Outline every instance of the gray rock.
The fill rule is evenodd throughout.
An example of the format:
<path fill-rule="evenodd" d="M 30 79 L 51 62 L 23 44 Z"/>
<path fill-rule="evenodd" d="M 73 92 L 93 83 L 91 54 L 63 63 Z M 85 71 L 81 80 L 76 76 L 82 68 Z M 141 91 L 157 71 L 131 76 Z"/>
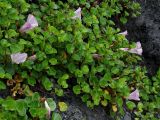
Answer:
<path fill-rule="evenodd" d="M 68 110 L 64 113 L 62 114 L 63 120 L 112 120 L 111 117 L 107 116 L 106 112 L 105 111 L 102 107 L 98 106 L 100 107 L 96 107 L 93 109 L 88 108 L 85 103 L 82 102 L 80 98 L 77 98 L 73 96 L 72 97 L 69 101 L 68 106 L 69 104 Z M 69 100 L 64 101 L 67 103 L 68 101 Z"/>
<path fill-rule="evenodd" d="M 126 113 L 123 119 L 121 120 L 131 120 L 132 118 L 131 119 L 131 114 L 127 112 Z"/>
<path fill-rule="evenodd" d="M 160 64 L 160 25 L 160 0 L 134 0 L 141 3 L 142 9 L 142 14 L 137 18 L 129 20 L 128 25 L 127 23 L 126 28 L 128 30 L 129 36 L 128 34 L 128 39 L 131 41 L 140 41 L 142 44 L 143 51 L 144 63 L 147 67 L 149 75 L 154 75 L 158 69 Z"/>

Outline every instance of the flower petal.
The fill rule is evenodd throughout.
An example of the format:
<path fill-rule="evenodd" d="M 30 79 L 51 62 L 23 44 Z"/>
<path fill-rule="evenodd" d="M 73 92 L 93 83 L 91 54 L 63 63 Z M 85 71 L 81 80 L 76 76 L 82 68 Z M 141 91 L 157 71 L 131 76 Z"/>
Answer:
<path fill-rule="evenodd" d="M 125 36 L 128 35 L 127 29 L 126 31 L 119 33 L 120 34 Z"/>
<path fill-rule="evenodd" d="M 35 17 L 31 14 L 29 14 L 27 20 L 28 23 L 31 24 L 32 28 L 39 26 L 38 25 L 38 23 Z"/>
<path fill-rule="evenodd" d="M 38 26 L 38 23 L 36 19 L 33 15 L 29 14 L 27 19 L 27 23 L 26 21 L 25 23 L 20 29 L 21 34 L 22 33 L 34 28 Z"/>
<path fill-rule="evenodd" d="M 136 48 L 142 48 L 141 45 L 141 43 L 140 42 L 136 42 Z"/>
<path fill-rule="evenodd" d="M 80 7 L 74 12 L 75 14 L 76 15 L 71 18 L 73 19 L 77 19 L 78 17 L 81 21 L 81 8 Z"/>
<path fill-rule="evenodd" d="M 36 60 L 36 55 L 31 55 L 33 56 L 28 57 L 28 59 L 33 61 Z"/>
<path fill-rule="evenodd" d="M 137 89 L 131 93 L 128 98 L 128 100 L 131 100 L 140 101 L 139 95 L 139 91 Z"/>
<path fill-rule="evenodd" d="M 102 57 L 100 54 L 95 54 L 97 53 L 91 55 L 94 57 L 92 58 L 99 59 Z"/>
<path fill-rule="evenodd" d="M 129 49 L 127 48 L 120 48 L 120 50 L 125 51 L 129 51 Z"/>
<path fill-rule="evenodd" d="M 32 28 L 31 24 L 27 22 L 20 28 L 20 32 L 22 33 L 25 32 L 30 29 Z"/>
<path fill-rule="evenodd" d="M 48 112 L 47 116 L 50 118 L 51 110 L 51 109 L 48 104 L 46 100 L 45 99 L 44 105 L 45 103 L 45 107 Z"/>
<path fill-rule="evenodd" d="M 141 44 L 142 43 L 138 42 L 136 43 L 136 47 L 131 49 L 127 48 L 120 48 L 120 50 L 127 51 L 131 53 L 136 53 L 134 54 L 142 55 L 143 50 L 141 46 Z"/>
<path fill-rule="evenodd" d="M 14 54 L 11 54 L 11 59 L 13 63 L 19 64 L 25 62 L 27 58 L 27 53 L 18 53 Z"/>
<path fill-rule="evenodd" d="M 137 53 L 138 55 L 142 55 L 143 49 L 142 51 L 142 47 L 141 49 L 137 49 Z"/>

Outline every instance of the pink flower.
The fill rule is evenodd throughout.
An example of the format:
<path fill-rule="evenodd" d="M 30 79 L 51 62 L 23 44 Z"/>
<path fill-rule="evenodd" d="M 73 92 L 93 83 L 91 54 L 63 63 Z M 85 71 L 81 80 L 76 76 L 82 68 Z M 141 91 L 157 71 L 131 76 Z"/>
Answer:
<path fill-rule="evenodd" d="M 19 64 L 25 62 L 27 58 L 27 53 L 18 53 L 14 54 L 11 54 L 11 59 L 13 63 Z"/>
<path fill-rule="evenodd" d="M 77 18 L 81 20 L 81 8 L 79 7 L 74 13 L 76 14 L 71 18 L 73 19 L 77 19 Z"/>
<path fill-rule="evenodd" d="M 136 47 L 131 49 L 127 48 L 120 48 L 120 50 L 127 51 L 131 53 L 136 53 L 134 54 L 142 55 L 143 50 L 142 49 L 141 44 L 142 43 L 138 42 L 136 43 Z"/>
<path fill-rule="evenodd" d="M 125 36 L 128 35 L 127 29 L 126 31 L 119 33 L 120 34 Z"/>
<path fill-rule="evenodd" d="M 120 50 L 125 51 L 129 51 L 129 48 L 120 48 Z"/>
<path fill-rule="evenodd" d="M 98 59 L 100 59 L 102 56 L 98 54 L 94 53 L 96 54 L 92 54 L 93 58 Z"/>
<path fill-rule="evenodd" d="M 44 105 L 45 103 L 45 107 L 48 112 L 47 117 L 50 118 L 51 110 L 51 109 L 48 104 L 46 100 L 45 99 Z"/>
<path fill-rule="evenodd" d="M 137 89 L 131 93 L 128 98 L 128 100 L 131 100 L 140 101 L 139 95 L 139 91 Z"/>
<path fill-rule="evenodd" d="M 32 60 L 32 61 L 36 60 L 36 55 L 31 55 L 33 56 L 28 57 L 28 60 Z"/>
<path fill-rule="evenodd" d="M 20 32 L 22 32 L 22 33 L 32 29 L 38 26 L 38 23 L 36 19 L 33 15 L 29 14 L 27 20 L 27 22 L 20 28 Z"/>

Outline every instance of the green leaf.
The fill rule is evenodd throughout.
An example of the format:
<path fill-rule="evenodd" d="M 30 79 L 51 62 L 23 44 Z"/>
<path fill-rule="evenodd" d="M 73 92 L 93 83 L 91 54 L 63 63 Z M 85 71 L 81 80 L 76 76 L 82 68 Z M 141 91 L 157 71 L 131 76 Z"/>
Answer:
<path fill-rule="evenodd" d="M 53 76 L 57 75 L 56 74 L 56 70 L 54 68 L 50 67 L 48 71 L 47 70 L 48 75 Z"/>
<path fill-rule="evenodd" d="M 63 111 L 61 112 L 67 111 L 68 107 L 66 103 L 64 102 L 58 102 L 59 107 L 60 111 Z"/>
<path fill-rule="evenodd" d="M 94 103 L 94 105 L 99 105 L 101 98 L 100 99 L 100 94 L 96 92 L 92 95 L 92 96 Z"/>
<path fill-rule="evenodd" d="M 25 116 L 26 114 L 26 110 L 27 106 L 24 100 L 20 99 L 16 101 L 16 108 L 20 116 Z"/>
<path fill-rule="evenodd" d="M 17 53 L 23 51 L 24 47 L 24 45 L 17 44 L 13 44 L 10 46 L 11 52 L 12 53 Z"/>
<path fill-rule="evenodd" d="M 83 77 L 83 74 L 81 70 L 77 69 L 76 68 L 75 75 L 78 77 Z"/>
<path fill-rule="evenodd" d="M 39 101 L 40 97 L 39 93 L 37 92 L 35 92 L 32 96 L 32 100 Z"/>
<path fill-rule="evenodd" d="M 68 74 L 64 74 L 63 76 L 58 79 L 58 84 L 62 86 L 64 88 L 68 88 L 68 84 L 67 84 L 66 80 L 69 79 L 69 75 Z"/>
<path fill-rule="evenodd" d="M 1 66 L 0 69 L 0 78 L 4 78 L 5 76 L 5 72 L 3 68 Z"/>
<path fill-rule="evenodd" d="M 41 68 L 44 69 L 49 69 L 48 60 L 44 60 L 41 64 Z"/>
<path fill-rule="evenodd" d="M 61 78 L 61 79 L 65 80 L 69 79 L 69 75 L 68 74 L 64 74 Z"/>
<path fill-rule="evenodd" d="M 58 59 L 52 58 L 48 61 L 52 64 L 50 65 L 56 65 L 58 63 L 57 60 Z"/>
<path fill-rule="evenodd" d="M 101 78 L 99 82 L 99 85 L 102 87 L 106 87 L 108 83 L 107 82 L 108 80 L 104 78 Z"/>
<path fill-rule="evenodd" d="M 114 66 L 111 70 L 112 73 L 114 74 L 118 74 L 119 72 L 119 68 L 115 67 Z"/>
<path fill-rule="evenodd" d="M 64 94 L 63 89 L 61 89 L 55 88 L 55 94 L 58 96 L 63 96 Z"/>
<path fill-rule="evenodd" d="M 77 86 L 73 86 L 73 92 L 76 94 L 80 94 L 81 93 L 81 89 L 80 85 L 75 85 Z"/>
<path fill-rule="evenodd" d="M 29 85 L 34 86 L 36 83 L 36 79 L 33 77 L 28 77 L 27 81 Z"/>
<path fill-rule="evenodd" d="M 48 89 L 48 91 L 52 89 L 53 85 L 53 84 L 47 77 L 43 77 L 42 80 L 42 84 L 47 91 Z"/>
<path fill-rule="evenodd" d="M 105 107 L 108 105 L 108 101 L 106 100 L 102 100 L 104 101 L 101 101 L 102 106 L 106 106 Z"/>
<path fill-rule="evenodd" d="M 37 52 L 36 56 L 38 60 L 42 61 L 42 60 L 46 58 L 46 54 L 44 52 L 40 51 L 38 52 Z"/>
<path fill-rule="evenodd" d="M 52 32 L 56 35 L 60 34 L 59 33 L 59 32 L 55 27 L 51 26 L 48 27 L 50 32 Z"/>
<path fill-rule="evenodd" d="M 81 60 L 81 56 L 77 54 L 73 54 L 73 57 L 72 55 L 73 60 L 80 61 Z"/>
<path fill-rule="evenodd" d="M 15 30 L 11 29 L 9 29 L 6 33 L 5 38 L 10 38 L 18 36 L 18 34 Z"/>
<path fill-rule="evenodd" d="M 112 78 L 111 77 L 111 73 L 107 72 L 106 72 L 104 76 L 102 76 L 104 77 L 100 79 L 99 84 L 101 87 L 105 87 L 108 86 L 108 80 L 109 82 Z"/>
<path fill-rule="evenodd" d="M 133 110 L 136 106 L 134 102 L 128 101 L 127 100 L 126 104 L 129 110 Z"/>
<path fill-rule="evenodd" d="M 75 49 L 73 44 L 67 44 L 66 48 L 68 53 L 70 53 L 70 54 L 74 52 L 74 48 Z"/>
<path fill-rule="evenodd" d="M 55 111 L 52 115 L 52 120 L 62 120 L 62 119 L 59 113 L 55 113 Z"/>
<path fill-rule="evenodd" d="M 48 43 L 45 47 L 45 50 L 46 54 L 52 54 L 57 53 L 57 50 L 54 48 L 49 44 Z"/>
<path fill-rule="evenodd" d="M 89 70 L 88 66 L 87 65 L 83 65 L 85 66 L 82 66 L 81 71 L 82 69 L 83 74 L 88 74 Z"/>
<path fill-rule="evenodd" d="M 28 43 L 29 42 L 23 39 L 19 39 L 21 40 L 17 43 L 24 45 Z"/>
<path fill-rule="evenodd" d="M 6 89 L 6 85 L 1 81 L 0 82 L 0 90 Z"/>
<path fill-rule="evenodd" d="M 54 102 L 52 98 L 47 98 L 47 102 L 52 112 L 53 111 L 56 109 L 56 105 L 55 100 Z"/>
<path fill-rule="evenodd" d="M 58 40 L 59 42 L 70 41 L 70 37 L 69 34 L 61 32 L 63 33 L 58 36 Z"/>
<path fill-rule="evenodd" d="M 72 63 L 74 62 L 70 63 L 69 63 L 67 67 L 68 67 L 68 68 L 71 73 L 75 73 L 74 72 L 76 69 L 76 65 L 74 64 Z"/>
<path fill-rule="evenodd" d="M 42 108 L 30 108 L 29 111 L 32 117 L 35 117 L 44 118 L 47 113 L 46 109 Z"/>
<path fill-rule="evenodd" d="M 0 42 L 0 43 L 2 47 L 6 47 L 6 48 L 10 46 L 11 45 L 6 39 L 2 39 Z"/>
<path fill-rule="evenodd" d="M 4 109 L 6 110 L 15 111 L 16 109 L 16 101 L 10 98 L 8 100 L 7 98 L 4 102 L 3 100 L 2 107 L 6 108 Z"/>
<path fill-rule="evenodd" d="M 86 93 L 90 93 L 90 88 L 89 84 L 85 83 L 82 83 L 81 88 L 82 86 L 82 91 Z"/>
<path fill-rule="evenodd" d="M 127 19 L 125 17 L 121 17 L 120 20 L 123 24 L 126 24 L 127 23 Z"/>

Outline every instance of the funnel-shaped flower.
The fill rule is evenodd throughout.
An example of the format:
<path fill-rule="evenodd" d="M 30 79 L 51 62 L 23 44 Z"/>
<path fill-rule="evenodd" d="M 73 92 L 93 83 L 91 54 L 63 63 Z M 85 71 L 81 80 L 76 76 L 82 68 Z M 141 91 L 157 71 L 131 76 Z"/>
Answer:
<path fill-rule="evenodd" d="M 95 54 L 97 53 L 91 55 L 94 57 L 92 58 L 99 59 L 102 57 L 100 54 Z"/>
<path fill-rule="evenodd" d="M 131 100 L 140 101 L 139 95 L 139 91 L 137 89 L 131 93 L 128 98 L 128 100 Z"/>
<path fill-rule="evenodd" d="M 125 36 L 128 35 L 127 29 L 126 31 L 119 33 L 120 34 Z"/>
<path fill-rule="evenodd" d="M 136 47 L 131 49 L 127 48 L 120 48 L 120 50 L 127 51 L 131 53 L 136 53 L 134 54 L 142 55 L 143 50 L 142 49 L 141 44 L 142 43 L 138 42 L 136 43 Z"/>
<path fill-rule="evenodd" d="M 27 22 L 20 28 L 20 32 L 22 32 L 22 33 L 34 28 L 38 26 L 38 23 L 36 19 L 33 15 L 29 14 L 27 20 Z"/>
<path fill-rule="evenodd" d="M 51 109 L 48 104 L 46 100 L 44 101 L 46 102 L 44 102 L 46 110 L 48 111 L 47 115 L 48 119 L 49 117 L 50 119 Z"/>
<path fill-rule="evenodd" d="M 79 7 L 74 13 L 76 14 L 71 18 L 73 19 L 77 19 L 77 18 L 81 20 L 81 8 Z"/>
<path fill-rule="evenodd" d="M 14 54 L 11 54 L 11 59 L 13 63 L 19 64 L 25 62 L 27 58 L 27 53 L 18 53 Z"/>
<path fill-rule="evenodd" d="M 31 55 L 33 56 L 28 57 L 28 60 L 32 60 L 32 61 L 36 60 L 36 55 Z"/>

